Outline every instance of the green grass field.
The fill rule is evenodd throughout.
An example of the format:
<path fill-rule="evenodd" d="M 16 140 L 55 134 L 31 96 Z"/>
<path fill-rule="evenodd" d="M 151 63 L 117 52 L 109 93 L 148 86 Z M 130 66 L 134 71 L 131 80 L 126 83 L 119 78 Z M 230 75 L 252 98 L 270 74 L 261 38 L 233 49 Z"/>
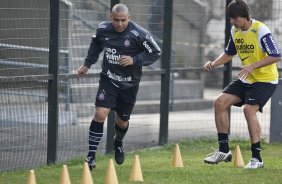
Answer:
<path fill-rule="evenodd" d="M 184 164 L 184 168 L 174 168 L 171 166 L 172 156 L 176 145 L 172 144 L 157 148 L 145 149 L 126 154 L 126 159 L 124 165 L 114 165 L 118 178 L 120 184 L 133 183 L 128 181 L 133 161 L 135 155 L 139 155 L 144 181 L 141 183 L 148 184 L 216 184 L 220 183 L 257 184 L 268 183 L 275 184 L 282 183 L 282 144 L 272 144 L 262 143 L 262 154 L 265 164 L 265 169 L 248 170 L 241 168 L 234 168 L 233 161 L 229 163 L 220 163 L 216 165 L 210 165 L 203 162 L 204 156 L 212 151 L 212 147 L 217 148 L 217 144 L 216 140 L 199 139 L 201 140 L 186 140 L 179 143 L 182 159 Z M 83 158 L 79 158 L 66 163 L 61 163 L 50 166 L 41 167 L 34 169 L 36 178 L 37 184 L 54 184 L 59 183 L 61 170 L 63 164 L 67 164 L 72 184 L 79 184 L 81 178 L 83 166 Z M 25 184 L 30 170 L 21 170 L 12 172 L 0 172 L 0 184 Z M 97 168 L 92 173 L 93 180 L 95 184 L 100 184 L 104 183 L 105 172 L 109 162 L 113 155 L 106 156 L 98 155 L 97 162 Z M 237 143 L 240 147 L 245 164 L 249 161 L 251 155 L 249 142 L 245 141 L 231 141 L 230 144 L 231 149 L 233 152 Z"/>

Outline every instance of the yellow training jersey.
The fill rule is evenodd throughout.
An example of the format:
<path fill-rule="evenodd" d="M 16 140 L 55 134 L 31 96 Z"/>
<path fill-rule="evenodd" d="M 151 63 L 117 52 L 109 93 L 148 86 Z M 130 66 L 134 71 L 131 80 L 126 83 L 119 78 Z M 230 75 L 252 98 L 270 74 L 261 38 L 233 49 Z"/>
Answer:
<path fill-rule="evenodd" d="M 262 37 L 266 34 L 270 34 L 271 38 L 272 37 L 268 28 L 262 23 L 256 20 L 252 20 L 253 22 L 251 27 L 247 31 L 243 31 L 239 29 L 236 29 L 233 25 L 232 32 L 232 36 L 235 47 L 238 55 L 241 60 L 243 65 L 249 65 L 259 61 L 264 58 L 268 56 L 268 53 L 264 51 L 267 50 L 266 38 Z M 259 82 L 270 82 L 274 81 L 278 79 L 278 72 L 276 63 L 270 65 L 256 69 L 249 75 L 247 79 L 246 79 L 248 83 Z M 264 49 L 263 48 L 261 42 L 265 42 Z M 266 30 L 270 33 L 260 33 Z"/>

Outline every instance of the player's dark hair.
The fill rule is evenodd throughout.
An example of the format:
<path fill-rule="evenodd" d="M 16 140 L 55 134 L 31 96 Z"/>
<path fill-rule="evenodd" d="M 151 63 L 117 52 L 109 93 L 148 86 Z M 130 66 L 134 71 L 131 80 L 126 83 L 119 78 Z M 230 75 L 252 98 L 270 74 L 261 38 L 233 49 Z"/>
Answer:
<path fill-rule="evenodd" d="M 250 10 L 247 4 L 244 0 L 234 0 L 228 5 L 227 10 L 227 15 L 231 18 L 235 18 L 240 17 L 247 18 L 247 20 L 250 20 Z"/>

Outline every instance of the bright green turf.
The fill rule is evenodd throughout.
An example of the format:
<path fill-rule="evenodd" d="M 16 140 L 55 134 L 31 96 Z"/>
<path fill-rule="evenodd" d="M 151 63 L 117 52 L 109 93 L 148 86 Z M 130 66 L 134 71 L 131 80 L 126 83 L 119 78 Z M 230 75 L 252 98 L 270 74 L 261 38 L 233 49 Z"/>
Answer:
<path fill-rule="evenodd" d="M 265 164 L 265 169 L 248 170 L 234 167 L 233 162 L 227 163 L 221 163 L 214 165 L 204 164 L 203 159 L 205 155 L 212 151 L 212 147 L 217 147 L 216 140 L 200 139 L 202 140 L 191 140 L 179 142 L 180 149 L 184 165 L 184 168 L 172 168 L 171 163 L 173 152 L 175 147 L 174 144 L 154 149 L 145 149 L 126 154 L 126 161 L 122 166 L 115 165 L 118 178 L 120 184 L 133 183 L 128 181 L 134 157 L 134 155 L 139 155 L 144 180 L 143 184 L 205 184 L 226 183 L 230 184 L 234 183 L 243 184 L 260 184 L 265 183 L 278 184 L 282 183 L 282 144 L 272 144 L 262 143 L 262 154 Z M 79 158 L 71 161 L 50 166 L 46 166 L 35 169 L 37 184 L 54 184 L 59 183 L 60 173 L 62 168 L 62 164 L 67 164 L 72 184 L 79 184 L 80 182 L 83 166 L 83 158 Z M 0 172 L 0 184 L 25 184 L 29 171 L 26 170 L 11 172 Z M 95 184 L 100 184 L 104 183 L 105 172 L 108 165 L 109 159 L 113 158 L 113 155 L 104 156 L 98 155 L 97 162 L 97 169 L 91 173 Z M 239 144 L 245 164 L 250 160 L 250 144 L 246 141 L 230 141 L 231 150 L 235 151 L 235 144 Z"/>

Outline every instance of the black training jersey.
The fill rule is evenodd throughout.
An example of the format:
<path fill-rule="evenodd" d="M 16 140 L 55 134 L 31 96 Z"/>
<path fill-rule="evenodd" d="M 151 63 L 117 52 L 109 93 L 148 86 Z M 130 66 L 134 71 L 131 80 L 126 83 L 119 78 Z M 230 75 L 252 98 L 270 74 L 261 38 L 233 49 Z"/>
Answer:
<path fill-rule="evenodd" d="M 142 66 L 146 66 L 154 63 L 158 59 L 160 58 L 161 53 L 161 49 L 156 43 L 152 36 L 144 29 L 135 23 L 130 20 L 127 28 L 121 33 L 116 31 L 113 27 L 111 22 L 103 22 L 99 25 L 95 35 L 92 37 L 92 41 L 89 48 L 87 56 L 85 59 L 84 65 L 90 68 L 92 64 L 96 63 L 99 57 L 99 54 L 104 50 L 104 54 L 101 75 L 100 73 L 102 79 L 108 79 L 115 85 L 120 88 L 126 88 L 138 85 L 141 79 L 142 71 Z M 120 66 L 119 60 L 122 55 L 130 55 L 133 59 L 133 65 L 124 67 Z"/>

